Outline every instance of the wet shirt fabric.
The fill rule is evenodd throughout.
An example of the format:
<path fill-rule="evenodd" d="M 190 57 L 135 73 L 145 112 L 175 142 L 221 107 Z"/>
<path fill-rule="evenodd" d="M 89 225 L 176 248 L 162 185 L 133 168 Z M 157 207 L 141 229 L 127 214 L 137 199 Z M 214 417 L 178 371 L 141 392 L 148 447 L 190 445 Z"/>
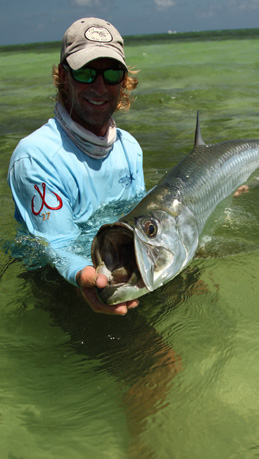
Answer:
<path fill-rule="evenodd" d="M 15 206 L 15 217 L 20 222 L 24 222 L 30 233 L 49 242 L 49 255 L 51 260 L 56 266 L 61 275 L 73 285 L 77 285 L 75 277 L 78 271 L 87 265 L 92 264 L 91 260 L 70 251 L 73 243 L 80 235 L 79 224 L 87 221 L 98 208 L 116 200 L 129 200 L 144 191 L 143 160 L 142 151 L 137 141 L 127 132 L 117 128 L 117 137 L 108 155 L 103 159 L 91 158 L 78 148 L 67 135 L 55 119 L 50 119 L 47 124 L 20 141 L 11 158 L 8 175 L 8 183 L 11 188 Z"/>

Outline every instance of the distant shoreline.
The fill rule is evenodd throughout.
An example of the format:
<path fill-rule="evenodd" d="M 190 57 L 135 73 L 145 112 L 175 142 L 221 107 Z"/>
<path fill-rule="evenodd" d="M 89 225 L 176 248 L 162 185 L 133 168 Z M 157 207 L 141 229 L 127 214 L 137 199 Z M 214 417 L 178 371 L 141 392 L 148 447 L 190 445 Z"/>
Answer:
<path fill-rule="evenodd" d="M 164 33 L 136 35 L 130 35 L 124 36 L 125 46 L 130 45 L 137 45 L 141 43 L 148 43 L 156 41 L 158 42 L 185 41 L 231 40 L 232 39 L 255 39 L 259 38 L 259 28 L 246 28 L 244 29 L 224 29 L 220 30 L 198 31 L 183 32 L 171 31 Z M 56 41 L 54 42 L 43 42 L 8 45 L 0 45 L 0 51 L 6 51 L 10 52 L 14 51 L 36 49 L 39 51 L 43 51 L 60 48 L 60 41 Z"/>

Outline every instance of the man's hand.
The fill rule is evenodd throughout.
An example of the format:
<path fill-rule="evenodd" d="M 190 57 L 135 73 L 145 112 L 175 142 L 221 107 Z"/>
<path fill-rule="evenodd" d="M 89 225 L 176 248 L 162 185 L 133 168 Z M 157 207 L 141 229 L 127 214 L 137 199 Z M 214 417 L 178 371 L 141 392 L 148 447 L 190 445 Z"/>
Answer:
<path fill-rule="evenodd" d="M 81 290 L 83 296 L 86 301 L 95 312 L 108 314 L 125 315 L 128 311 L 128 309 L 134 308 L 138 306 L 139 302 L 138 300 L 133 300 L 115 305 L 108 305 L 101 302 L 97 296 L 95 287 L 103 288 L 107 285 L 108 281 L 107 277 L 103 274 L 97 274 L 96 270 L 91 266 L 87 266 L 78 272 L 76 276 L 76 280 Z"/>
<path fill-rule="evenodd" d="M 234 197 L 237 197 L 244 193 L 250 192 L 249 191 L 249 187 L 247 185 L 243 185 L 239 187 L 234 194 Z"/>

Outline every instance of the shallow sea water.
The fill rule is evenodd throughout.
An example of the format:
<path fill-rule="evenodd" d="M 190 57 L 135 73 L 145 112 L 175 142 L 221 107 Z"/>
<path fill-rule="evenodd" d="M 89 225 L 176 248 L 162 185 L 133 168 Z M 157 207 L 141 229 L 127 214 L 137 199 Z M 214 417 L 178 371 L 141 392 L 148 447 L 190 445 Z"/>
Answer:
<path fill-rule="evenodd" d="M 112 458 L 207 459 L 254 458 L 259 456 L 259 398 L 258 391 L 259 369 L 259 315 L 258 298 L 259 266 L 259 188 L 255 187 L 237 199 L 229 198 L 220 205 L 206 225 L 197 255 L 189 267 L 169 284 L 142 298 L 140 306 L 123 317 L 109 317 L 95 314 L 87 308 L 74 288 L 61 279 L 51 267 L 39 265 L 37 247 L 16 238 L 17 227 L 13 217 L 13 203 L 6 181 L 9 158 L 19 139 L 34 130 L 52 116 L 54 92 L 50 75 L 51 65 L 58 62 L 58 44 L 44 44 L 1 48 L 0 85 L 1 104 L 0 123 L 0 174 L 1 240 L 0 263 L 1 280 L 0 295 L 0 384 L 1 454 L 2 459 Z M 237 138 L 259 138 L 258 107 L 258 30 L 242 34 L 237 32 L 227 35 L 213 34 L 126 40 L 126 54 L 130 65 L 140 69 L 136 100 L 129 113 L 116 115 L 117 125 L 128 130 L 139 140 L 144 152 L 144 166 L 147 189 L 151 188 L 165 172 L 186 155 L 193 146 L 196 113 L 199 109 L 203 139 L 210 143 Z M 20 258 L 11 257 L 14 249 L 20 254 Z M 256 174 L 251 183 L 257 183 Z"/>

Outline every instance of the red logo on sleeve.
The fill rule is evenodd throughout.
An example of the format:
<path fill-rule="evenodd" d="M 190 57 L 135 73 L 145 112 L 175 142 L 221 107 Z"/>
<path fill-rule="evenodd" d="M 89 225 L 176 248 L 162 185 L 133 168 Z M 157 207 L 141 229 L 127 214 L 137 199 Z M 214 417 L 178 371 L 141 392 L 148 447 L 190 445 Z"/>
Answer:
<path fill-rule="evenodd" d="M 35 195 L 33 196 L 31 204 L 32 211 L 34 215 L 39 215 L 42 210 L 44 206 L 51 210 L 58 210 L 62 208 L 63 204 L 62 200 L 59 195 L 52 191 L 50 192 L 56 197 L 58 204 L 56 207 L 52 207 L 47 204 L 45 199 L 46 191 L 46 185 L 43 181 L 42 185 L 42 189 L 43 191 L 42 193 L 37 185 L 34 185 L 35 190 L 37 191 L 40 196 L 41 200 L 42 200 L 40 209 L 37 212 L 35 209 L 34 205 L 34 201 Z"/>

